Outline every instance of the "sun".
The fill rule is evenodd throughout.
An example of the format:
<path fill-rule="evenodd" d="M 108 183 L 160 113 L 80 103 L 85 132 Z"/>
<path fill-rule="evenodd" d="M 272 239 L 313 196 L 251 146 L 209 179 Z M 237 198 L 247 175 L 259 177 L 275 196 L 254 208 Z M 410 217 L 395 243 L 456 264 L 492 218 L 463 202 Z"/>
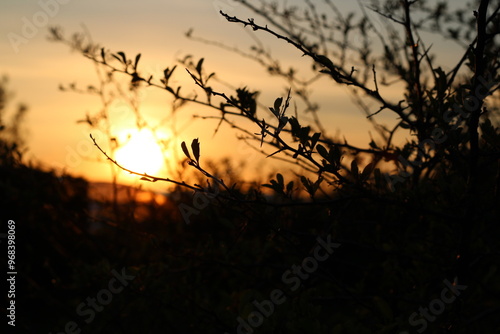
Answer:
<path fill-rule="evenodd" d="M 125 144 L 116 151 L 115 156 L 115 160 L 123 167 L 138 173 L 146 173 L 150 175 L 157 175 L 161 170 L 164 165 L 164 156 L 160 147 L 152 132 L 147 129 L 141 129 L 139 132 L 136 128 L 135 130 L 122 131 L 121 136 L 127 139 Z M 121 139 L 121 143 L 126 140 Z"/>

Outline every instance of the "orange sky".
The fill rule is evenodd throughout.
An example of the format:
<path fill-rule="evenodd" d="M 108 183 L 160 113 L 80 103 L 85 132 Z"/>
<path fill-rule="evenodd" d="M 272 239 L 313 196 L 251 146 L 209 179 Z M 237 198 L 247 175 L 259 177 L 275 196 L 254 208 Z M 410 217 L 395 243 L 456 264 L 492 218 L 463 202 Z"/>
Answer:
<path fill-rule="evenodd" d="M 7 0 L 0 3 L 0 22 L 3 37 L 0 41 L 0 75 L 7 75 L 10 79 L 9 88 L 16 93 L 16 100 L 27 103 L 30 109 L 27 120 L 29 156 L 49 167 L 86 177 L 93 180 L 109 180 L 109 167 L 85 160 L 96 156 L 92 150 L 88 128 L 75 122 L 88 112 L 93 113 L 101 106 L 95 98 L 57 90 L 59 85 L 74 82 L 83 87 L 97 82 L 91 62 L 60 44 L 47 41 L 47 26 L 61 25 L 67 33 L 82 32 L 81 24 L 85 24 L 95 41 L 113 51 L 123 51 L 132 58 L 137 53 L 142 53 L 141 63 L 146 72 L 161 74 L 165 67 L 174 65 L 176 59 L 187 54 L 206 58 L 205 66 L 236 87 L 248 86 L 262 91 L 260 102 L 270 106 L 276 97 L 282 94 L 284 82 L 266 76 L 264 70 L 257 65 L 215 48 L 188 40 L 182 35 L 190 28 L 194 28 L 195 34 L 245 49 L 251 42 L 249 35 L 239 26 L 225 22 L 217 13 L 222 7 L 231 14 L 245 18 L 249 16 L 248 11 L 230 0 L 200 1 L 99 1 L 57 0 L 25 1 Z M 317 86 L 314 96 L 323 106 L 321 117 L 331 134 L 339 130 L 351 143 L 367 146 L 369 125 L 365 118 L 351 103 L 346 90 L 337 88 L 326 79 Z M 202 145 L 202 157 L 219 157 L 230 154 L 235 160 L 248 160 L 250 150 L 242 150 L 235 136 L 235 132 L 225 126 L 214 139 L 213 132 L 216 123 L 190 119 L 193 113 L 208 113 L 192 108 L 184 108 L 177 123 L 188 125 L 180 134 L 178 140 L 189 142 L 198 136 Z M 168 95 L 163 91 L 147 90 L 141 107 L 153 123 L 168 113 Z M 289 63 L 301 68 L 311 63 L 290 46 L 270 40 L 274 44 L 273 52 Z M 195 89 L 187 74 L 178 68 L 177 79 L 188 89 Z M 274 164 L 271 160 L 257 156 L 250 161 L 261 167 L 263 163 Z M 26 37 L 21 44 L 12 43 L 12 33 Z M 444 53 L 445 46 L 439 45 L 446 57 L 457 58 L 458 53 Z M 26 27 L 28 21 L 38 25 L 34 31 Z M 390 114 L 382 114 L 380 119 L 394 120 Z M 182 154 L 179 146 L 177 154 Z"/>

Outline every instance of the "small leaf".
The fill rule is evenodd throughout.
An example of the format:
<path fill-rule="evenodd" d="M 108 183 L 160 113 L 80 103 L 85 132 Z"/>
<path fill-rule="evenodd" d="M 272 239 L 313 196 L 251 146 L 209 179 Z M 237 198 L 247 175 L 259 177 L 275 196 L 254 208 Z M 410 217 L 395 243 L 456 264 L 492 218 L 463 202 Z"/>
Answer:
<path fill-rule="evenodd" d="M 317 150 L 320 155 L 327 160 L 330 158 L 328 152 L 325 147 L 320 144 L 317 144 L 316 147 Z"/>
<path fill-rule="evenodd" d="M 273 112 L 277 118 L 278 116 L 279 118 L 279 112 L 283 99 L 284 98 L 280 97 L 276 99 L 274 103 L 274 108 L 270 108 Z"/>
<path fill-rule="evenodd" d="M 205 58 L 201 58 L 198 62 L 196 66 L 196 70 L 201 76 L 202 67 L 204 59 Z"/>
<path fill-rule="evenodd" d="M 311 148 L 314 148 L 318 141 L 321 135 L 321 133 L 314 133 L 314 134 L 311 138 Z"/>
<path fill-rule="evenodd" d="M 289 122 L 291 126 L 292 130 L 292 135 L 296 137 L 298 137 L 298 133 L 300 130 L 300 125 L 298 121 L 294 116 L 290 117 Z"/>
<path fill-rule="evenodd" d="M 288 117 L 284 116 L 284 117 L 279 118 L 279 122 L 278 129 L 280 131 L 285 127 L 289 120 Z"/>
<path fill-rule="evenodd" d="M 342 159 L 342 152 L 339 146 L 335 145 L 330 149 L 329 154 L 329 159 L 328 161 L 335 165 L 337 167 L 339 166 Z"/>
<path fill-rule="evenodd" d="M 135 59 L 134 68 L 137 69 L 138 63 L 141 56 L 140 52 L 139 55 L 138 53 Z"/>
<path fill-rule="evenodd" d="M 317 62 L 318 62 L 329 69 L 335 68 L 334 67 L 334 65 L 331 60 L 327 57 L 323 55 L 317 55 L 316 58 Z"/>
<path fill-rule="evenodd" d="M 277 176 L 278 183 L 283 186 L 284 186 L 284 179 L 282 175 L 283 174 L 277 173 L 276 177 Z"/>
<path fill-rule="evenodd" d="M 178 65 L 174 65 L 171 70 L 169 70 L 168 78 L 170 78 L 175 70 L 177 66 Z"/>
<path fill-rule="evenodd" d="M 276 180 L 271 179 L 270 182 L 272 184 L 264 184 L 261 186 L 267 187 L 272 189 L 276 192 L 280 194 L 284 194 L 283 187 L 284 189 L 284 185 L 282 182 L 283 180 L 281 174 L 276 174 L 281 176 L 281 181 L 279 176 L 277 176 L 278 182 L 276 182 Z"/>
<path fill-rule="evenodd" d="M 300 179 L 302 183 L 308 192 L 310 195 L 311 193 L 311 184 L 309 180 L 305 176 L 301 176 Z"/>
<path fill-rule="evenodd" d="M 185 142 L 184 141 L 181 143 L 181 147 L 185 155 L 191 160 L 192 160 L 192 159 L 190 155 Z"/>
<path fill-rule="evenodd" d="M 301 142 L 306 143 L 308 143 L 307 142 L 309 138 L 310 126 L 306 126 L 308 127 L 301 127 L 299 132 L 299 136 L 298 136 Z"/>
<path fill-rule="evenodd" d="M 278 113 L 279 112 L 276 112 L 274 108 L 270 107 L 269 106 L 269 110 L 278 118 L 279 118 Z"/>
<path fill-rule="evenodd" d="M 121 58 L 114 54 L 112 54 L 112 58 L 113 57 L 118 60 L 118 61 L 122 63 L 123 62 Z"/>
<path fill-rule="evenodd" d="M 152 182 L 152 180 L 148 178 L 143 176 L 143 177 L 140 178 L 140 180 L 148 181 Z"/>
<path fill-rule="evenodd" d="M 314 195 L 320 184 L 322 180 L 321 176 L 314 184 L 307 178 L 303 176 L 300 177 L 302 183 L 311 197 L 311 199 Z"/>
<path fill-rule="evenodd" d="M 126 64 L 127 60 L 124 52 L 117 52 L 118 56 L 119 54 L 123 60 L 123 63 Z"/>
<path fill-rule="evenodd" d="M 191 146 L 194 157 L 197 162 L 199 162 L 200 152 L 200 145 L 198 139 L 198 138 L 194 139 L 193 140 Z"/>

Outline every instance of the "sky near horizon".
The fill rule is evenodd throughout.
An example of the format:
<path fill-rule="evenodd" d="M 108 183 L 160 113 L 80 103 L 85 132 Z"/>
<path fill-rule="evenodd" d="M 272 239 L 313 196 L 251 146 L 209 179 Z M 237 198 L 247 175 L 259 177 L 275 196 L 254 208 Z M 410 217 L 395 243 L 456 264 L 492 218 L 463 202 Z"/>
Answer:
<path fill-rule="evenodd" d="M 141 62 L 152 72 L 161 73 L 165 67 L 174 65 L 177 59 L 191 53 L 196 58 L 205 57 L 205 66 L 223 76 L 224 80 L 240 87 L 247 85 L 265 91 L 260 102 L 269 105 L 282 93 L 284 84 L 268 78 L 262 68 L 252 63 L 244 63 L 234 55 L 185 38 L 184 33 L 192 28 L 197 36 L 222 41 L 231 46 L 247 47 L 251 42 L 249 34 L 241 27 L 227 22 L 217 12 L 222 9 L 241 18 L 254 17 L 246 9 L 231 0 L 194 1 L 111 1 L 51 0 L 29 1 L 4 0 L 0 5 L 0 21 L 2 36 L 0 43 L 0 75 L 9 76 L 8 89 L 15 93 L 15 101 L 26 103 L 29 108 L 26 125 L 28 132 L 28 156 L 48 167 L 100 181 L 109 180 L 108 167 L 86 160 L 96 155 L 88 153 L 92 149 L 88 128 L 75 122 L 84 116 L 86 112 L 94 113 L 100 106 L 89 97 L 67 92 L 60 92 L 57 86 L 74 82 L 83 87 L 97 83 L 92 63 L 62 44 L 48 41 L 48 26 L 61 26 L 68 35 L 87 29 L 94 41 L 114 52 L 121 51 L 132 57 L 138 53 L 142 54 Z M 369 124 L 361 113 L 354 108 L 344 89 L 335 89 L 329 82 L 317 90 L 315 97 L 323 103 L 335 106 L 335 112 L 327 111 L 320 114 L 331 134 L 339 131 L 353 143 L 366 146 L 369 141 Z M 194 121 L 189 118 L 178 139 L 188 142 L 199 136 L 202 146 L 202 156 L 215 158 L 229 155 L 237 160 L 245 159 L 249 151 L 237 152 L 238 143 L 233 130 L 223 126 L 219 134 L 214 137 L 215 122 Z M 145 113 L 153 116 L 165 112 L 167 96 L 164 92 L 150 92 L 144 102 Z M 275 52 L 287 62 L 308 65 L 297 51 L 284 44 Z M 265 159 L 256 157 L 253 162 L 262 163 Z"/>

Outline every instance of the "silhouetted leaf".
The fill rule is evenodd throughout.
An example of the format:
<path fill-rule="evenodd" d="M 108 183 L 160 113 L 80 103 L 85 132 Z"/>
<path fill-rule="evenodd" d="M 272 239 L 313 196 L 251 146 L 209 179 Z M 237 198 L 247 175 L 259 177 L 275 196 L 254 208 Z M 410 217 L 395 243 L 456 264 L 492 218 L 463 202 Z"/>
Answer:
<path fill-rule="evenodd" d="M 117 52 L 117 54 L 121 56 L 122 59 L 124 64 L 128 63 L 127 62 L 126 56 L 125 53 L 120 51 L 121 52 Z"/>
<path fill-rule="evenodd" d="M 307 144 L 307 143 L 309 139 L 310 126 L 306 126 L 308 127 L 301 127 L 299 133 L 299 138 L 302 143 Z"/>
<path fill-rule="evenodd" d="M 327 160 L 329 159 L 329 156 L 328 152 L 325 147 L 320 144 L 317 144 L 316 147 L 317 150 L 320 155 Z"/>
<path fill-rule="evenodd" d="M 317 61 L 321 64 L 329 69 L 335 68 L 331 60 L 327 57 L 323 55 L 317 55 Z"/>
<path fill-rule="evenodd" d="M 206 81 L 207 81 L 215 75 L 215 72 L 214 72 L 210 74 L 209 74 L 205 80 Z"/>
<path fill-rule="evenodd" d="M 312 137 L 311 138 L 311 146 L 309 147 L 314 148 L 318 141 L 320 137 L 321 133 L 314 133 Z"/>
<path fill-rule="evenodd" d="M 112 54 L 112 58 L 113 57 L 116 59 L 121 63 L 123 62 L 121 58 L 114 54 Z"/>
<path fill-rule="evenodd" d="M 310 187 L 311 183 L 305 176 L 301 176 L 300 178 L 302 183 L 306 188 Z"/>
<path fill-rule="evenodd" d="M 277 176 L 276 174 L 278 182 L 280 185 L 284 185 L 284 179 L 282 175 L 283 174 L 277 173 Z"/>
<path fill-rule="evenodd" d="M 135 69 L 137 69 L 138 63 L 140 59 L 141 55 L 140 53 L 138 54 L 137 55 L 135 59 L 134 66 Z"/>
<path fill-rule="evenodd" d="M 298 133 L 300 129 L 300 125 L 297 119 L 298 118 L 292 117 L 289 118 L 289 122 L 291 126 L 292 130 L 292 135 L 296 137 L 298 137 Z"/>
<path fill-rule="evenodd" d="M 269 108 L 278 119 L 280 115 L 280 109 L 283 99 L 284 98 L 280 97 L 276 99 L 274 103 L 274 108 Z"/>
<path fill-rule="evenodd" d="M 198 138 L 194 139 L 193 140 L 191 146 L 194 157 L 194 159 L 198 162 L 199 162 L 200 152 L 200 145 L 198 139 Z"/>
<path fill-rule="evenodd" d="M 288 117 L 284 116 L 285 117 L 280 117 L 279 119 L 278 132 L 282 130 L 285 127 L 289 120 Z"/>
<path fill-rule="evenodd" d="M 278 173 L 277 175 L 277 179 L 278 181 L 272 179 L 270 180 L 270 184 L 264 184 L 261 186 L 267 187 L 272 189 L 276 192 L 280 194 L 284 194 L 284 183 L 283 177 L 282 175 Z"/>
<path fill-rule="evenodd" d="M 197 73 L 201 75 L 203 62 L 204 62 L 204 58 L 201 58 L 198 62 L 196 66 L 196 71 L 199 72 Z"/>
<path fill-rule="evenodd" d="M 181 143 L 181 147 L 185 155 L 190 159 L 192 159 L 190 155 L 185 142 L 184 141 Z"/>

